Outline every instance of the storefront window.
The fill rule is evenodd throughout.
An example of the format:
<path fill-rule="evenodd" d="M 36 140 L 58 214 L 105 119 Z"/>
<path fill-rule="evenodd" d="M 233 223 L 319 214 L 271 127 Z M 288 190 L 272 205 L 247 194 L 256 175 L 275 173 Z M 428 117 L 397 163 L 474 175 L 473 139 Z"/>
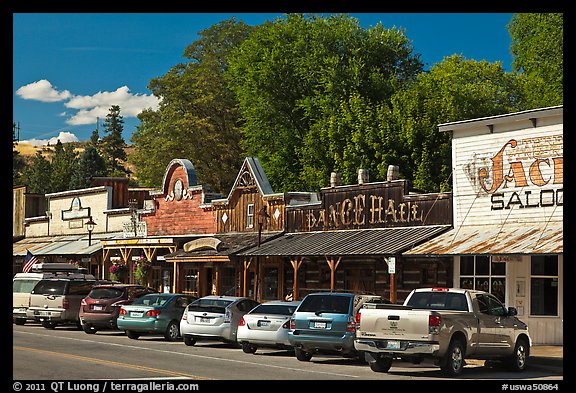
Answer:
<path fill-rule="evenodd" d="M 198 268 L 184 268 L 183 273 L 182 292 L 186 294 L 194 295 L 195 296 L 199 296 L 198 289 Z"/>
<path fill-rule="evenodd" d="M 531 257 L 531 277 L 530 300 L 531 315 L 546 316 L 558 316 L 558 259 L 556 255 L 539 255 Z"/>
<path fill-rule="evenodd" d="M 506 264 L 502 262 L 492 262 L 489 256 L 481 255 L 483 256 L 460 256 L 460 288 L 467 289 L 473 289 L 480 290 L 491 293 L 504 303 L 505 299 L 505 294 L 506 282 L 505 278 L 506 272 Z"/>
<path fill-rule="evenodd" d="M 236 287 L 235 272 L 234 268 L 222 268 L 220 271 L 220 293 L 223 295 L 227 295 L 234 296 L 236 292 Z"/>
<path fill-rule="evenodd" d="M 278 299 L 278 268 L 265 268 L 264 271 L 263 283 L 262 298 L 264 300 L 274 300 Z"/>

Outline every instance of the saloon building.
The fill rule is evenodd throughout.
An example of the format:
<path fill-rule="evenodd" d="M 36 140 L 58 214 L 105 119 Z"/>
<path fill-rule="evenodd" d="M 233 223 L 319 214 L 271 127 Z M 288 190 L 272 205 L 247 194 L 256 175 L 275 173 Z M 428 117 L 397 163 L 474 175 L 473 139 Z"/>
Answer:
<path fill-rule="evenodd" d="M 454 286 L 486 290 L 496 295 L 507 305 L 516 307 L 520 318 L 528 324 L 534 344 L 563 345 L 563 339 L 563 136 L 563 105 L 489 117 L 441 124 L 438 130 L 452 134 L 453 192 L 454 228 L 449 231 L 407 251 L 402 255 L 413 257 L 451 257 L 454 261 Z"/>

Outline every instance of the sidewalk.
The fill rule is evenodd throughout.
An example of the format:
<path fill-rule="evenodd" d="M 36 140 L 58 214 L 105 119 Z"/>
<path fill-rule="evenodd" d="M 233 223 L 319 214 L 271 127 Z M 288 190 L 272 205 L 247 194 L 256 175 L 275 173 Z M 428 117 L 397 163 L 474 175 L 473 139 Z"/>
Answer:
<path fill-rule="evenodd" d="M 530 364 L 536 366 L 540 366 L 545 365 L 557 367 L 563 367 L 563 346 L 534 345 L 531 347 L 530 360 Z"/>

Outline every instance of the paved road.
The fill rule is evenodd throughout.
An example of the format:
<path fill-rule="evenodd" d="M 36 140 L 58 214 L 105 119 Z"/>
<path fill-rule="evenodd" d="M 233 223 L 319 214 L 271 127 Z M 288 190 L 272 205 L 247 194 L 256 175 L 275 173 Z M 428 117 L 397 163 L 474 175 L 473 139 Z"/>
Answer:
<path fill-rule="evenodd" d="M 430 364 L 413 365 L 406 363 L 395 363 L 389 373 L 374 373 L 367 365 L 355 360 L 341 358 L 337 356 L 314 356 L 310 362 L 300 362 L 290 352 L 270 349 L 259 349 L 254 355 L 246 354 L 241 350 L 217 342 L 199 342 L 195 347 L 189 347 L 180 342 L 166 342 L 161 337 L 145 336 L 133 341 L 120 332 L 108 331 L 90 335 L 71 326 L 61 326 L 51 331 L 33 323 L 22 326 L 13 325 L 13 380 L 104 380 L 137 379 L 151 380 L 182 379 L 199 381 L 214 380 L 242 380 L 263 381 L 280 380 L 299 381 L 322 380 L 368 381 L 397 380 L 425 381 L 445 379 L 436 367 Z M 530 369 L 522 373 L 513 373 L 472 364 L 467 366 L 459 380 L 519 381 L 544 380 L 548 383 L 562 382 L 563 376 L 546 370 Z"/>

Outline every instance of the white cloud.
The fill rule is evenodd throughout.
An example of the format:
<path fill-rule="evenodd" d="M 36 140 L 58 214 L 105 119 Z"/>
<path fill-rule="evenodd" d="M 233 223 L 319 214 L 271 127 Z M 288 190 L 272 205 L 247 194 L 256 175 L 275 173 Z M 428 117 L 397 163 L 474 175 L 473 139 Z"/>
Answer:
<path fill-rule="evenodd" d="M 72 125 L 79 125 L 96 124 L 97 118 L 104 119 L 109 112 L 111 105 L 118 105 L 120 108 L 120 114 L 124 117 L 135 117 L 145 109 L 150 108 L 154 110 L 158 108 L 160 100 L 151 94 L 132 94 L 127 86 L 123 86 L 111 92 L 106 91 L 87 96 L 73 95 L 67 90 L 61 91 L 56 90 L 48 80 L 41 80 L 21 87 L 15 92 L 24 99 L 35 100 L 43 102 L 48 102 L 65 101 L 64 107 L 78 111 L 74 113 L 61 112 L 60 116 L 68 116 L 65 124 Z"/>
<path fill-rule="evenodd" d="M 41 146 L 52 145 L 50 146 L 56 145 L 59 139 L 62 143 L 74 142 L 78 142 L 79 140 L 76 135 L 72 134 L 73 133 L 61 131 L 57 137 L 53 137 L 49 139 L 44 140 L 40 139 L 36 139 L 26 140 L 20 141 L 20 143 L 28 143 L 36 147 Z"/>
<path fill-rule="evenodd" d="M 72 96 L 68 90 L 59 91 L 55 88 L 52 85 L 48 80 L 43 79 L 18 88 L 16 92 L 21 98 L 28 100 L 35 100 L 43 102 L 56 102 L 65 100 Z"/>
<path fill-rule="evenodd" d="M 159 100 L 153 95 L 132 94 L 127 86 L 123 86 L 112 92 L 99 92 L 90 96 L 75 96 L 65 103 L 66 108 L 75 109 L 79 111 L 65 122 L 70 125 L 95 124 L 97 117 L 104 118 L 109 112 L 111 105 L 118 105 L 120 108 L 120 114 L 124 117 L 135 117 L 146 108 L 158 109 Z"/>

